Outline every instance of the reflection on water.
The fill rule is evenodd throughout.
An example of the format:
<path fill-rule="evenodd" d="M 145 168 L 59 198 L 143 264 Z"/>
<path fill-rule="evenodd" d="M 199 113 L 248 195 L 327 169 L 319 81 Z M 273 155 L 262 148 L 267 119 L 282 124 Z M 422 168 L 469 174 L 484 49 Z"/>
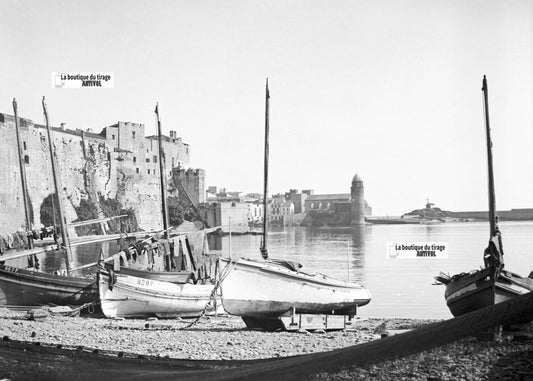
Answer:
<path fill-rule="evenodd" d="M 315 270 L 340 279 L 360 283 L 369 288 L 373 298 L 370 304 L 361 308 L 358 313 L 363 316 L 423 318 L 451 318 L 444 299 L 444 286 L 433 286 L 433 277 L 442 271 L 451 275 L 479 268 L 483 264 L 482 255 L 489 238 L 488 223 L 451 223 L 431 225 L 370 225 L 358 227 L 294 227 L 278 228 L 268 232 L 268 250 L 271 258 L 298 261 L 309 270 Z M 506 268 L 526 277 L 533 268 L 533 257 L 530 253 L 533 242 L 533 222 L 502 222 L 500 226 L 504 243 Z M 386 246 L 393 242 L 447 242 L 449 258 L 445 259 L 426 258 L 410 259 L 387 258 Z M 118 244 L 112 241 L 74 248 L 74 267 L 97 261 L 101 250 L 107 256 L 116 252 Z M 259 250 L 261 235 L 231 236 L 231 256 L 261 259 Z M 48 255 L 40 260 L 45 270 L 65 269 L 64 259 L 56 255 Z M 222 250 L 223 256 L 229 256 L 229 237 L 209 237 L 209 245 L 212 250 Z M 26 258 L 21 258 L 11 263 L 16 266 L 26 267 Z M 94 272 L 93 268 L 83 271 L 87 273 Z"/>
<path fill-rule="evenodd" d="M 95 243 L 72 247 L 72 251 L 73 261 L 70 267 L 75 268 L 84 265 L 97 262 L 102 251 L 104 258 L 117 253 L 118 245 L 116 241 L 111 241 L 107 242 Z M 56 251 L 45 254 L 39 254 L 38 257 L 40 265 L 40 270 L 46 272 L 53 272 L 56 270 L 66 270 L 66 266 L 65 255 L 63 251 Z M 27 262 L 26 258 L 17 258 L 17 259 L 9 261 L 8 265 L 25 268 L 27 267 Z M 96 272 L 96 267 L 92 267 L 80 270 L 81 274 L 85 275 Z"/>
<path fill-rule="evenodd" d="M 358 227 L 290 227 L 269 231 L 268 249 L 271 258 L 298 261 L 306 267 L 340 279 L 358 282 L 369 288 L 373 298 L 370 304 L 360 309 L 359 314 L 363 316 L 425 318 L 447 318 L 451 316 L 444 299 L 444 286 L 433 285 L 433 277 L 442 271 L 452 275 L 478 268 L 483 264 L 482 255 L 489 238 L 487 223 L 459 223 L 453 224 L 418 225 L 370 225 Z M 502 222 L 500 226 L 504 241 L 506 268 L 526 277 L 533 268 L 533 256 L 529 255 L 533 241 L 533 222 Z M 448 244 L 449 259 L 426 258 L 410 259 L 393 259 L 386 256 L 386 245 L 393 242 L 443 242 Z M 232 256 L 260 259 L 259 247 L 261 236 L 232 236 Z M 228 256 L 229 237 L 222 237 L 223 255 Z"/>
<path fill-rule="evenodd" d="M 365 248 L 366 236 L 369 235 L 368 239 L 371 239 L 372 229 L 367 229 L 366 226 L 355 226 L 351 228 L 352 246 L 349 251 L 349 254 L 351 258 L 349 269 L 353 269 L 356 275 L 354 279 L 350 278 L 348 280 L 357 282 L 364 283 L 365 265 Z"/>
<path fill-rule="evenodd" d="M 65 264 L 65 253 L 61 251 L 57 251 L 45 256 L 42 260 L 40 260 L 41 268 L 44 272 L 45 271 L 52 269 L 64 269 L 66 265 Z"/>

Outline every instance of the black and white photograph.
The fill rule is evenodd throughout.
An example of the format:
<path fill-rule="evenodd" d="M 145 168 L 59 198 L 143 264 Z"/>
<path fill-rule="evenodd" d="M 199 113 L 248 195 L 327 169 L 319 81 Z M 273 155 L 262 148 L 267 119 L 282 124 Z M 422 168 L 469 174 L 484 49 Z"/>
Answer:
<path fill-rule="evenodd" d="M 0 327 L 0 380 L 533 380 L 533 1 L 519 0 L 0 0 Z"/>

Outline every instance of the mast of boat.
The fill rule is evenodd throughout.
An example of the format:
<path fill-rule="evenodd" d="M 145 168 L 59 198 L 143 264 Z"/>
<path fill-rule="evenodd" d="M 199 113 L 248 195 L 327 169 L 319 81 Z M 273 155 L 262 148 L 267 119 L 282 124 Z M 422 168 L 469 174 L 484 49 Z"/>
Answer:
<path fill-rule="evenodd" d="M 156 103 L 155 111 L 157 118 L 158 137 L 159 153 L 160 181 L 160 190 L 162 202 L 163 227 L 164 233 L 164 238 L 168 239 L 169 236 L 168 231 L 168 212 L 166 200 L 166 175 L 164 161 L 165 158 L 164 155 L 162 143 L 162 135 L 160 117 L 158 107 L 158 103 Z"/>
<path fill-rule="evenodd" d="M 229 257 L 231 260 L 232 256 L 232 239 L 231 222 L 231 215 L 228 219 L 229 231 Z"/>
<path fill-rule="evenodd" d="M 486 76 L 484 75 L 482 84 L 482 88 L 484 99 L 484 110 L 486 134 L 487 153 L 488 165 L 488 181 L 489 203 L 489 211 L 490 237 L 489 246 L 485 252 L 485 260 L 492 256 L 495 256 L 497 266 L 503 265 L 503 251 L 502 247 L 501 234 L 498 227 L 498 218 L 496 214 L 495 188 L 494 183 L 493 167 L 492 146 L 489 118 L 488 91 L 488 86 Z M 493 252 L 495 247 L 496 253 Z M 494 248 L 490 247 L 494 245 Z"/>
<path fill-rule="evenodd" d="M 19 157 L 19 163 L 20 169 L 22 190 L 23 198 L 23 202 L 25 213 L 25 219 L 26 231 L 32 231 L 32 226 L 31 217 L 29 212 L 28 197 L 27 183 L 26 174 L 23 151 L 22 152 L 19 124 L 17 102 L 15 98 L 13 98 L 13 106 L 15 121 L 16 136 L 17 140 L 17 145 Z M 32 237 L 28 236 L 29 249 L 33 249 L 34 246 Z"/>
<path fill-rule="evenodd" d="M 45 101 L 45 97 L 43 95 L 42 104 L 47 132 L 51 162 L 55 191 L 58 201 L 58 209 L 60 221 L 60 226 L 62 242 L 62 245 L 66 251 L 65 259 L 67 272 L 71 272 L 71 263 L 73 260 L 69 238 L 64 215 L 64 210 L 63 199 L 61 193 L 62 189 L 58 178 L 57 169 L 57 165 L 54 153 L 49 122 L 49 118 Z M 53 196 L 52 198 L 52 204 L 53 202 Z"/>
<path fill-rule="evenodd" d="M 269 101 L 270 99 L 268 83 L 268 77 L 266 80 L 265 105 L 265 136 L 264 159 L 264 181 L 263 204 L 264 209 L 263 218 L 263 235 L 260 249 L 263 259 L 268 260 L 267 239 L 267 227 L 268 207 L 267 203 L 268 185 L 268 170 L 269 148 Z"/>
<path fill-rule="evenodd" d="M 490 233 L 491 238 L 496 235 L 497 224 L 496 217 L 495 192 L 493 172 L 492 147 L 492 143 L 490 131 L 489 117 L 488 98 L 488 87 L 486 77 L 484 75 L 483 80 L 482 90 L 484 95 L 484 108 L 485 120 L 487 148 L 488 164 L 488 179 L 489 201 L 489 211 Z"/>

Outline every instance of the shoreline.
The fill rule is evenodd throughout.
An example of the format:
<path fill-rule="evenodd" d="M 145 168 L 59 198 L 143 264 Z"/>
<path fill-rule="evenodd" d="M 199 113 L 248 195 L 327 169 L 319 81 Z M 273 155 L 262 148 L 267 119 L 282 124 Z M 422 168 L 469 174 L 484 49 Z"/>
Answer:
<path fill-rule="evenodd" d="M 296 332 L 267 332 L 247 329 L 239 317 L 224 315 L 205 317 L 192 327 L 185 329 L 191 320 L 125 319 L 110 319 L 87 316 L 76 317 L 48 316 L 39 321 L 29 320 L 26 313 L 0 308 L 0 336 L 15 340 L 54 346 L 60 344 L 65 348 L 75 349 L 80 346 L 86 349 L 115 354 L 119 352 L 174 359 L 199 360 L 248 360 L 276 358 L 330 351 L 379 340 L 387 334 L 394 335 L 425 326 L 430 323 L 442 321 L 438 319 L 418 319 L 354 318 L 354 329 L 340 331 L 317 331 L 313 333 L 304 330 Z M 494 374 L 501 376 L 503 371 L 516 375 L 533 373 L 533 360 L 523 360 L 533 358 L 533 325 L 528 324 L 530 336 L 505 336 L 499 341 L 469 337 L 431 350 L 393 360 L 379 361 L 372 365 L 361 367 L 349 367 L 339 371 L 315 374 L 309 380 L 385 379 L 440 379 L 485 379 Z M 3 363 L 0 352 L 0 378 L 17 378 L 17 370 L 12 365 Z"/>
<path fill-rule="evenodd" d="M 111 319 L 87 316 L 69 317 L 57 315 L 47 317 L 42 320 L 29 320 L 26 312 L 13 311 L 0 307 L 0 336 L 15 340 L 76 347 L 81 345 L 88 348 L 114 352 L 126 352 L 154 356 L 201 360 L 247 360 L 298 355 L 326 351 L 379 339 L 384 332 L 388 331 L 392 334 L 416 328 L 440 320 L 422 319 L 406 319 L 354 318 L 354 328 L 343 331 L 326 331 L 271 332 L 247 329 L 240 317 L 227 315 L 205 316 L 195 325 L 189 328 L 185 328 L 193 319 Z M 178 344 L 178 346 L 169 345 L 169 341 Z M 160 341 L 165 336 L 165 342 Z"/>

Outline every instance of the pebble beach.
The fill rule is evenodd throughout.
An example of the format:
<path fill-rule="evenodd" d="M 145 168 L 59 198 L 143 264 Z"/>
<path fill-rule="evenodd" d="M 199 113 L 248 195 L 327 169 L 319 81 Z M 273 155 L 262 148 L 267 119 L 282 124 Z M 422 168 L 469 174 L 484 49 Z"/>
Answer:
<path fill-rule="evenodd" d="M 57 315 L 47 315 L 31 321 L 26 312 L 16 311 L 0 308 L 0 336 L 13 340 L 38 342 L 42 345 L 61 345 L 65 348 L 82 347 L 112 353 L 120 352 L 181 359 L 212 360 L 245 360 L 282 357 L 328 351 L 381 339 L 385 336 L 405 332 L 433 322 L 433 320 L 357 318 L 352 329 L 340 331 L 323 331 L 267 332 L 247 329 L 240 318 L 225 315 L 205 317 L 189 328 L 191 320 L 123 319 L 109 319 L 87 316 L 69 317 Z M 314 380 L 459 380 L 490 380 L 495 379 L 518 380 L 533 380 L 533 342 L 531 326 L 527 326 L 526 334 L 502 334 L 498 340 L 476 337 L 471 337 L 427 351 L 387 361 L 376 360 L 371 366 L 347 368 L 331 373 L 318 373 L 308 378 Z M 16 370 L 10 368 L 9 364 L 0 364 L 0 379 L 17 379 Z"/>

